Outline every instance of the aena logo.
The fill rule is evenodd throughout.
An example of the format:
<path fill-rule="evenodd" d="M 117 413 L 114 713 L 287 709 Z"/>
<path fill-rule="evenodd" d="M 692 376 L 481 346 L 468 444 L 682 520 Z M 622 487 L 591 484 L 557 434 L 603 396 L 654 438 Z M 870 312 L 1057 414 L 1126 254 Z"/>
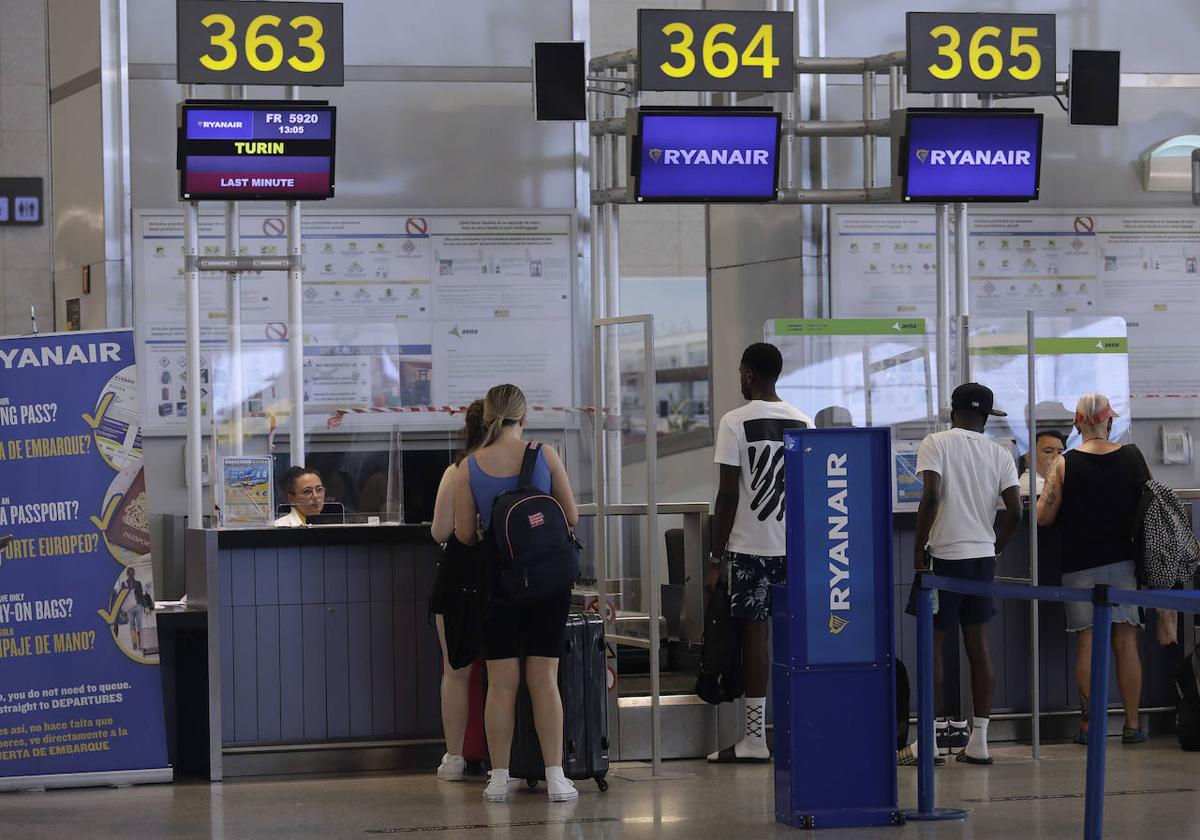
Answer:
<path fill-rule="evenodd" d="M 935 166 L 947 165 L 951 166 L 970 165 L 1015 166 L 1027 166 L 1031 164 L 1031 151 L 1025 150 L 948 149 L 916 149 L 915 155 L 920 163 Z"/>
<path fill-rule="evenodd" d="M 478 329 L 460 329 L 456 324 L 452 329 L 448 331 L 448 334 L 460 339 L 461 340 L 464 336 L 473 335 L 478 335 Z"/>
<path fill-rule="evenodd" d="M 725 149 L 721 148 L 705 149 L 667 149 L 649 148 L 648 155 L 653 162 L 665 165 L 770 165 L 770 152 L 762 149 Z"/>

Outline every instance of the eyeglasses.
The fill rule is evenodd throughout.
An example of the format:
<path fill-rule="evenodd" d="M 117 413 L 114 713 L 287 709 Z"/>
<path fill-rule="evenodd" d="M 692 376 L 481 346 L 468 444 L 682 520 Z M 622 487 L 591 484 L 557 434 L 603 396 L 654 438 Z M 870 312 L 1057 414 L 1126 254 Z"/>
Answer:
<path fill-rule="evenodd" d="M 314 487 L 308 487 L 295 491 L 296 495 L 301 495 L 307 497 L 324 494 L 327 489 L 323 486 L 319 485 Z"/>

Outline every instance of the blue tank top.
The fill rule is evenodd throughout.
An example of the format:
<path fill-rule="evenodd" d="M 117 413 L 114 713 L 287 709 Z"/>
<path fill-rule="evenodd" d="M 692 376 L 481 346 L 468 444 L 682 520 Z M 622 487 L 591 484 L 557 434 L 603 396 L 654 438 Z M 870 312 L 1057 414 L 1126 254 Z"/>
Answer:
<path fill-rule="evenodd" d="M 467 460 L 471 490 L 481 517 L 484 530 L 489 527 L 493 503 L 497 496 L 506 491 L 517 488 L 519 476 L 498 477 L 488 474 L 479 466 L 474 455 L 470 455 Z M 551 493 L 552 485 L 550 472 L 546 460 L 544 446 L 538 454 L 533 473 L 532 485 L 548 494 Z"/>

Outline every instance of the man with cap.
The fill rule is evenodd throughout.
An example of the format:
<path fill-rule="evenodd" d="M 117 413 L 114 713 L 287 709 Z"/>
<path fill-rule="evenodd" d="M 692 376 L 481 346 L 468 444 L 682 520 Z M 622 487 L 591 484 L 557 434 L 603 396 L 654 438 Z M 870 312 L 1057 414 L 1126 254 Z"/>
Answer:
<path fill-rule="evenodd" d="M 924 485 L 917 515 L 914 554 L 916 570 L 932 570 L 936 575 L 988 582 L 994 579 L 996 558 L 1016 529 L 1021 517 L 1017 473 L 1013 456 L 998 443 L 982 434 L 989 416 L 1007 416 L 993 407 L 994 397 L 990 389 L 977 383 L 965 383 L 954 390 L 951 399 L 951 429 L 926 436 L 918 450 L 917 471 Z M 937 725 L 945 747 L 959 748 L 958 760 L 974 764 L 991 764 L 986 741 L 994 681 L 986 630 L 995 610 L 992 598 L 939 591 L 934 621 L 935 705 L 942 701 L 943 650 L 946 633 L 960 626 L 970 668 L 974 717 L 968 739 L 965 720 Z M 996 529 L 997 498 L 1003 499 L 1005 510 Z"/>

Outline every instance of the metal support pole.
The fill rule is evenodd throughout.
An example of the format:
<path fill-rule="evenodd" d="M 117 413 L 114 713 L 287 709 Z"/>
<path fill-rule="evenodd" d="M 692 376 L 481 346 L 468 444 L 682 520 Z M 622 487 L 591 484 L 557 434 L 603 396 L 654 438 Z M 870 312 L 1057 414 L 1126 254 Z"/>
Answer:
<path fill-rule="evenodd" d="M 301 261 L 302 244 L 300 203 L 290 200 L 287 204 L 288 219 L 287 232 L 288 253 L 294 262 L 288 273 L 288 336 L 289 382 L 292 399 L 292 409 L 290 431 L 290 461 L 293 466 L 305 464 L 305 406 L 303 380 L 303 300 L 302 293 L 303 273 Z M 292 85 L 286 88 L 287 99 L 297 101 L 300 97 L 300 87 Z"/>
<path fill-rule="evenodd" d="M 936 238 L 937 317 L 935 350 L 937 366 L 938 412 L 938 424 L 946 424 L 949 419 L 950 395 L 951 388 L 949 368 L 949 319 L 950 273 L 949 220 L 949 205 L 938 203 L 935 207 Z"/>
<path fill-rule="evenodd" d="M 1110 658 L 1112 606 L 1108 601 L 1108 586 L 1098 584 L 1093 591 L 1093 629 L 1088 722 L 1089 726 L 1087 754 L 1084 840 L 1101 840 L 1103 832 L 1107 727 L 1107 698 Z"/>
<path fill-rule="evenodd" d="M 1030 583 L 1035 586 L 1039 584 L 1038 534 L 1036 510 L 1037 503 L 1036 434 L 1036 369 L 1035 320 L 1033 310 L 1027 310 L 1028 402 L 1028 432 L 1029 448 L 1028 465 L 1029 487 L 1029 531 Z M 1030 603 L 1031 724 L 1032 757 L 1040 760 L 1040 650 L 1039 627 L 1039 601 L 1033 599 Z"/>
<path fill-rule="evenodd" d="M 954 253 L 955 261 L 955 325 L 961 327 L 963 317 L 970 314 L 969 295 L 969 260 L 968 211 L 966 202 L 954 204 L 955 232 Z M 966 357 L 959 355 L 957 367 L 958 376 L 955 385 L 969 381 L 966 374 L 967 364 Z M 960 342 L 958 346 L 963 347 L 964 343 Z"/>
<path fill-rule="evenodd" d="M 918 705 L 918 807 L 921 814 L 928 814 L 934 811 L 936 800 L 934 772 L 934 759 L 936 755 L 935 730 L 933 623 L 933 591 L 922 587 L 917 589 Z"/>
<path fill-rule="evenodd" d="M 242 455 L 244 442 L 243 409 L 245 395 L 243 391 L 241 288 L 239 272 L 230 272 L 227 276 L 227 337 L 228 371 L 227 383 L 230 411 L 230 433 L 232 437 L 232 450 L 235 455 Z M 236 258 L 240 250 L 240 221 L 239 202 L 229 200 L 225 205 L 225 236 L 227 257 Z M 216 402 L 214 398 L 214 414 L 216 411 Z M 213 373 L 217 366 L 213 363 Z M 215 394 L 215 380 L 213 386 Z"/>
<path fill-rule="evenodd" d="M 900 110 L 903 106 L 902 71 L 901 67 L 894 66 L 889 69 L 889 105 L 891 111 Z"/>
<path fill-rule="evenodd" d="M 659 536 L 657 514 L 657 430 L 654 394 L 656 382 L 654 343 L 653 315 L 643 317 L 644 345 L 644 389 L 646 428 L 645 447 L 647 491 L 646 535 L 649 572 L 649 614 L 651 721 L 652 746 L 651 759 L 651 775 L 659 776 L 661 768 L 661 724 L 660 641 L 661 592 L 659 562 Z"/>
<path fill-rule="evenodd" d="M 869 190 L 875 187 L 876 181 L 876 145 L 875 138 L 872 134 L 868 133 L 863 136 L 863 184 L 864 190 Z M 863 118 L 864 122 L 875 119 L 875 70 L 865 70 L 862 75 L 862 89 Z"/>
<path fill-rule="evenodd" d="M 203 403 L 201 398 L 200 329 L 200 279 L 195 260 L 199 252 L 199 215 L 197 201 L 188 201 L 185 206 L 185 254 L 189 258 L 185 277 L 186 299 L 186 334 L 187 414 L 187 452 L 186 477 L 188 492 L 188 528 L 203 528 L 202 507 L 202 451 L 201 414 Z"/>
<path fill-rule="evenodd" d="M 965 819 L 966 811 L 959 809 L 936 808 L 936 785 L 934 773 L 934 762 L 936 754 L 934 716 L 934 632 L 933 625 L 934 605 L 934 591 L 924 587 L 923 573 L 919 572 L 913 585 L 916 592 L 917 608 L 917 674 L 918 696 L 918 809 L 905 809 L 906 819 L 916 821 L 941 821 Z"/>
<path fill-rule="evenodd" d="M 292 401 L 290 431 L 290 461 L 293 466 L 305 465 L 305 408 L 304 404 L 302 287 L 303 275 L 301 264 L 301 210 L 299 201 L 288 201 L 287 206 L 288 219 L 287 230 L 288 255 L 295 261 L 288 273 L 288 359 L 289 385 Z"/>

